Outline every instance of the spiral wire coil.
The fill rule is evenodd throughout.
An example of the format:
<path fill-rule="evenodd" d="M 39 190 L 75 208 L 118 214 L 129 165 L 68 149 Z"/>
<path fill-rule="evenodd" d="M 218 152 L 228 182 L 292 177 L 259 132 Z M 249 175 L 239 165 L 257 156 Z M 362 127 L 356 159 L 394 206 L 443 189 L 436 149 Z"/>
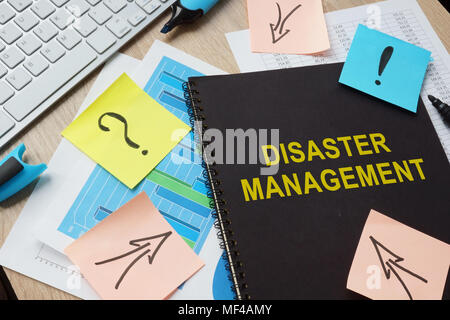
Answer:
<path fill-rule="evenodd" d="M 207 195 L 210 200 L 209 205 L 213 211 L 212 215 L 215 220 L 214 224 L 220 243 L 220 248 L 224 250 L 223 258 L 226 262 L 225 266 L 229 273 L 229 280 L 233 283 L 232 290 L 236 299 L 243 300 L 247 300 L 251 298 L 247 292 L 248 286 L 245 280 L 244 266 L 240 259 L 240 254 L 237 247 L 237 243 L 233 238 L 234 233 L 231 228 L 231 221 L 229 218 L 229 211 L 226 207 L 226 201 L 222 197 L 224 191 L 220 188 L 221 182 L 219 177 L 219 173 L 216 168 L 216 163 L 211 163 L 203 151 L 210 144 L 202 139 L 204 133 L 207 129 L 207 125 L 203 124 L 199 128 L 197 124 L 200 120 L 202 123 L 205 119 L 201 105 L 200 93 L 195 88 L 195 81 L 190 81 L 183 83 L 184 96 L 190 120 L 191 125 L 194 131 L 194 141 L 196 149 L 202 153 L 203 178 L 205 179 L 207 188 Z"/>

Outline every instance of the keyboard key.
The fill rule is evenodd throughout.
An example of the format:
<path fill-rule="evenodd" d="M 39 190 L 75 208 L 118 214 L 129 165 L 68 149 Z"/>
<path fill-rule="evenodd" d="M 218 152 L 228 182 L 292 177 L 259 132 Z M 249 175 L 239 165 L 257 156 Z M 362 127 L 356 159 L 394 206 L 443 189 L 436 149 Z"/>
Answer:
<path fill-rule="evenodd" d="M 31 0 L 8 0 L 8 2 L 16 11 L 21 12 L 31 5 L 33 1 Z"/>
<path fill-rule="evenodd" d="M 22 62 L 25 58 L 25 56 L 15 47 L 10 47 L 9 49 L 4 52 L 0 54 L 0 60 L 7 66 L 11 69 L 15 67 Z"/>
<path fill-rule="evenodd" d="M 105 51 L 116 43 L 116 39 L 114 35 L 106 29 L 100 29 L 96 31 L 87 39 L 88 44 L 100 54 L 103 54 Z"/>
<path fill-rule="evenodd" d="M 8 5 L 5 3 L 0 3 L 0 24 L 4 24 L 6 23 L 13 18 L 16 14 L 12 8 Z"/>
<path fill-rule="evenodd" d="M 150 3 L 146 4 L 143 8 L 144 11 L 148 14 L 150 14 L 157 10 L 161 5 L 158 1 L 151 1 Z"/>
<path fill-rule="evenodd" d="M 53 13 L 55 12 L 55 9 L 53 5 L 47 0 L 40 0 L 33 5 L 32 5 L 31 9 L 39 18 L 44 19 L 45 19 Z"/>
<path fill-rule="evenodd" d="M 15 120 L 20 121 L 22 120 L 35 109 L 52 94 L 76 75 L 84 69 L 98 57 L 95 53 L 87 44 L 82 43 L 69 52 L 55 64 L 52 67 L 51 72 L 45 72 L 39 77 L 39 81 L 32 81 L 20 94 L 15 96 L 5 103 L 4 108 Z M 45 86 L 41 85 L 45 82 Z"/>
<path fill-rule="evenodd" d="M 137 11 L 128 17 L 128 21 L 132 26 L 136 26 L 142 22 L 146 18 L 146 14 L 143 12 L 141 11 Z"/>
<path fill-rule="evenodd" d="M 140 7 L 143 8 L 148 4 L 152 2 L 152 0 L 136 0 L 136 4 Z"/>
<path fill-rule="evenodd" d="M 30 11 L 26 11 L 21 15 L 14 20 L 17 25 L 24 31 L 26 32 L 30 30 L 36 26 L 39 22 L 38 18 Z"/>
<path fill-rule="evenodd" d="M 15 125 L 14 121 L 11 120 L 4 112 L 0 111 L 0 137 L 1 137 L 11 130 Z M 1 103 L 1 98 L 2 94 L 1 89 L 1 82 L 0 85 L 0 105 Z"/>
<path fill-rule="evenodd" d="M 65 52 L 64 48 L 54 40 L 54 41 L 51 42 L 41 50 L 41 53 L 46 57 L 49 62 L 54 63 L 59 60 L 63 55 L 64 57 Z"/>
<path fill-rule="evenodd" d="M 20 67 L 6 77 L 6 80 L 17 90 L 21 90 L 28 84 L 32 81 L 32 79 L 30 75 L 24 69 Z"/>
<path fill-rule="evenodd" d="M 97 5 L 101 0 L 85 0 L 93 6 Z"/>
<path fill-rule="evenodd" d="M 112 13 L 102 4 L 100 4 L 94 8 L 89 12 L 89 16 L 93 19 L 94 19 L 96 23 L 102 25 L 112 17 Z"/>
<path fill-rule="evenodd" d="M 112 12 L 116 13 L 120 12 L 123 8 L 125 8 L 127 4 L 126 0 L 104 0 L 103 2 Z"/>
<path fill-rule="evenodd" d="M 76 45 L 80 43 L 82 39 L 73 29 L 69 29 L 57 36 L 57 40 L 68 50 L 69 50 L 73 49 Z"/>
<path fill-rule="evenodd" d="M 0 65 L 0 78 L 4 77 L 3 76 L 7 74 L 8 70 L 1 64 Z"/>
<path fill-rule="evenodd" d="M 54 14 L 50 17 L 50 19 L 60 30 L 64 30 L 66 28 L 71 24 L 72 24 L 75 19 L 75 17 L 66 10 L 64 9 L 60 9 Z"/>
<path fill-rule="evenodd" d="M 2 38 L 6 43 L 10 45 L 11 44 L 21 37 L 23 33 L 21 32 L 19 28 L 12 23 L 7 24 L 7 25 L 0 29 L 0 38 Z"/>
<path fill-rule="evenodd" d="M 58 31 L 55 26 L 48 22 L 49 21 L 44 21 L 36 27 L 33 31 L 42 41 L 47 42 L 51 40 L 53 38 L 58 34 Z"/>
<path fill-rule="evenodd" d="M 43 56 L 38 53 L 33 56 L 28 60 L 24 63 L 24 67 L 34 76 L 37 77 L 49 67 L 49 63 L 47 62 Z"/>
<path fill-rule="evenodd" d="M 86 1 L 82 0 L 72 0 L 67 6 L 66 4 L 66 9 L 70 12 L 76 17 L 78 17 L 78 18 L 82 16 L 87 12 L 89 11 L 90 7 L 90 6 Z"/>
<path fill-rule="evenodd" d="M 1 52 L 5 49 L 5 45 L 1 42 L 0 43 L 0 52 Z"/>
<path fill-rule="evenodd" d="M 75 30 L 77 30 L 83 37 L 87 37 L 88 36 L 97 29 L 97 25 L 88 15 L 76 20 L 73 26 Z"/>
<path fill-rule="evenodd" d="M 109 21 L 106 25 L 106 26 L 116 37 L 121 38 L 128 33 L 131 29 L 131 28 L 127 22 L 123 19 L 119 17 L 115 17 Z"/>
<path fill-rule="evenodd" d="M 0 81 L 0 105 L 4 104 L 5 102 L 11 98 L 14 94 L 14 90 L 3 81 Z"/>
<path fill-rule="evenodd" d="M 61 7 L 69 1 L 70 0 L 51 0 L 51 2 L 53 2 L 57 7 Z"/>
<path fill-rule="evenodd" d="M 21 39 L 17 42 L 17 46 L 28 56 L 32 54 L 39 49 L 42 45 L 41 41 L 38 40 L 32 33 L 26 35 Z"/>

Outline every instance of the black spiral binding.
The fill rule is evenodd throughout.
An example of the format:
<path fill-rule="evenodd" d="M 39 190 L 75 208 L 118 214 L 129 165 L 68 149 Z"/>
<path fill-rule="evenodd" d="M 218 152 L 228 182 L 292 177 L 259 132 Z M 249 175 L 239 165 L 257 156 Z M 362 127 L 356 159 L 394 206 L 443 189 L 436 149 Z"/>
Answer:
<path fill-rule="evenodd" d="M 232 221 L 228 218 L 229 212 L 225 207 L 227 202 L 222 198 L 223 192 L 220 188 L 221 181 L 218 177 L 219 174 L 215 168 L 216 164 L 203 159 L 202 166 L 204 169 L 203 175 L 208 189 L 207 195 L 210 200 L 209 206 L 213 211 L 214 223 L 220 243 L 220 248 L 224 250 L 223 258 L 226 262 L 226 268 L 229 273 L 229 280 L 233 283 L 232 290 L 235 296 L 235 299 L 244 300 L 250 299 L 247 289 L 248 287 L 245 281 L 245 274 L 242 261 L 239 260 L 240 254 L 237 247 L 237 243 L 233 238 L 233 232 L 230 226 Z M 194 131 L 194 139 L 198 150 L 201 150 L 203 157 L 207 157 L 202 150 L 210 143 L 202 140 L 204 132 L 208 127 L 204 124 L 199 128 L 197 122 L 205 120 L 202 107 L 200 105 L 201 101 L 199 97 L 199 93 L 195 88 L 195 82 L 189 81 L 183 84 L 184 95 L 192 128 Z"/>

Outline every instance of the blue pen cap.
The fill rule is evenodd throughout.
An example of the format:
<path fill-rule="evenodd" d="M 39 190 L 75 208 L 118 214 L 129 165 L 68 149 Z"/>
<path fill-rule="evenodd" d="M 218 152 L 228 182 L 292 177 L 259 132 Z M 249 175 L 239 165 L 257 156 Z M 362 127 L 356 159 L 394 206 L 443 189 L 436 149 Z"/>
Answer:
<path fill-rule="evenodd" d="M 179 0 L 180 4 L 187 9 L 192 10 L 194 11 L 199 9 L 203 10 L 203 14 L 205 14 L 220 0 Z"/>

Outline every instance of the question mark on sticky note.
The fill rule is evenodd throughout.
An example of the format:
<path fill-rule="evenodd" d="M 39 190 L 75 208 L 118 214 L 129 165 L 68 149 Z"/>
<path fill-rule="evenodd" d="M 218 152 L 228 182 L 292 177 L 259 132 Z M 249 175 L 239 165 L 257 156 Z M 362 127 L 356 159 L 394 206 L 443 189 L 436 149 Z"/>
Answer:
<path fill-rule="evenodd" d="M 110 128 L 109 128 L 102 124 L 102 121 L 104 117 L 111 117 L 123 123 L 124 125 L 124 139 L 128 146 L 135 149 L 139 149 L 141 145 L 139 145 L 133 141 L 128 137 L 128 125 L 127 121 L 122 115 L 112 112 L 108 112 L 103 114 L 102 114 L 98 120 L 98 125 L 100 129 L 107 132 L 111 131 Z M 148 154 L 148 150 L 143 150 L 141 154 L 146 155 Z"/>

